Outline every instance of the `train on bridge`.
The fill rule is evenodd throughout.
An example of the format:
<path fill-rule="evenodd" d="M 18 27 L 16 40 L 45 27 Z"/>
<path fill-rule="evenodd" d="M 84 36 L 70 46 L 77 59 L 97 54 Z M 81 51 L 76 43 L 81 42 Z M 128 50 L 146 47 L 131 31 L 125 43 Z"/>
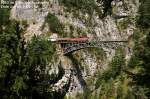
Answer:
<path fill-rule="evenodd" d="M 63 49 L 64 54 L 69 54 L 67 53 L 73 52 L 80 49 L 94 47 L 106 48 L 110 48 L 113 49 L 119 47 L 117 46 L 122 46 L 125 44 L 122 44 L 128 42 L 125 40 L 102 40 L 98 38 L 92 37 L 94 38 L 90 37 L 92 38 L 86 37 L 80 37 L 78 38 L 50 38 L 47 40 L 53 43 L 57 43 L 60 44 L 62 49 Z"/>
<path fill-rule="evenodd" d="M 77 38 L 49 38 L 48 41 L 55 42 L 86 42 L 90 40 L 90 38 L 88 37 L 81 37 Z"/>

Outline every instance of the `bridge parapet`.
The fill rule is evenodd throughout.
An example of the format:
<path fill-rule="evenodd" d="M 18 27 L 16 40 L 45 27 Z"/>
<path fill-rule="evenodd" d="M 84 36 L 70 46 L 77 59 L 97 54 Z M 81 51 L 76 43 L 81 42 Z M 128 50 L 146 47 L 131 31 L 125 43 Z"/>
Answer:
<path fill-rule="evenodd" d="M 78 50 L 85 48 L 90 48 L 94 47 L 103 48 L 111 49 L 115 49 L 120 46 L 124 46 L 127 41 L 125 40 L 108 40 L 94 39 L 90 39 L 90 41 L 88 37 L 84 37 L 82 38 L 60 38 L 54 41 L 51 42 L 59 43 L 60 44 L 62 49 L 63 49 L 64 54 L 67 54 L 75 51 Z"/>

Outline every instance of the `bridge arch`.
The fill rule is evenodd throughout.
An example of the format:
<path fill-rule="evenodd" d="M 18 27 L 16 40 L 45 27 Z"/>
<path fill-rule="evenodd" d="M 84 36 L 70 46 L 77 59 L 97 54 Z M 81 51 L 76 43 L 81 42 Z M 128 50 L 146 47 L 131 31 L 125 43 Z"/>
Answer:
<path fill-rule="evenodd" d="M 89 39 L 88 37 L 84 37 L 82 38 L 59 38 L 54 41 L 55 40 L 51 41 L 54 42 L 59 43 L 65 55 L 66 54 L 71 53 L 78 50 L 86 48 L 96 48 L 94 47 L 99 48 L 107 48 L 114 49 L 118 47 L 119 46 L 124 46 L 127 41 L 125 40 L 102 40 L 94 38 L 95 39 Z"/>

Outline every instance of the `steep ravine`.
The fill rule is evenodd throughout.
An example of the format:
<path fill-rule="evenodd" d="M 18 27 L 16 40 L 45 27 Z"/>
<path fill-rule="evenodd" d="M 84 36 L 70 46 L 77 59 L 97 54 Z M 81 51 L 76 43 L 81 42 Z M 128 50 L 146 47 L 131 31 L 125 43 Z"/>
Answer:
<path fill-rule="evenodd" d="M 42 6 L 38 6 L 34 8 L 33 5 L 34 5 L 32 1 L 25 1 L 17 0 L 14 6 L 11 11 L 11 18 L 14 19 L 22 21 L 27 21 L 28 26 L 27 29 L 24 34 L 24 37 L 26 40 L 30 40 L 32 36 L 37 35 L 41 35 L 52 36 L 56 35 L 59 37 L 77 37 L 87 35 L 85 36 L 92 37 L 97 37 L 103 40 L 108 40 L 113 39 L 115 40 L 120 39 L 124 39 L 129 40 L 129 39 L 133 34 L 133 32 L 135 28 L 135 17 L 136 17 L 139 5 L 139 1 L 137 0 L 112 0 L 111 4 L 110 13 L 104 13 L 106 14 L 102 19 L 97 13 L 103 12 L 104 4 L 101 2 L 97 2 L 93 1 L 97 7 L 98 5 L 98 10 L 94 9 L 92 15 L 87 12 L 83 12 L 80 8 L 78 9 L 74 7 L 75 8 L 67 8 L 67 5 L 64 4 L 58 0 L 47 0 L 43 1 Z M 100 49 L 96 48 L 92 49 L 84 49 L 77 51 L 72 54 L 68 56 L 64 56 L 59 46 L 56 52 L 57 53 L 54 57 L 59 60 L 56 62 L 55 58 L 53 61 L 57 66 L 58 61 L 61 61 L 63 68 L 66 69 L 66 75 L 70 76 L 71 74 L 71 81 L 68 93 L 66 94 L 69 96 L 74 96 L 78 93 L 82 92 L 88 85 L 88 81 L 92 76 L 93 80 L 93 85 L 90 86 L 94 86 L 95 81 L 94 81 L 98 71 L 104 71 L 107 67 L 108 63 L 111 61 L 115 54 L 115 50 L 113 49 Z M 49 13 L 55 17 L 57 17 L 51 20 L 53 20 L 57 18 L 60 23 L 60 28 L 62 25 L 62 32 L 58 29 L 54 30 L 55 31 L 50 30 L 49 25 L 52 26 L 51 24 L 57 23 L 56 21 L 52 21 L 52 23 L 49 23 L 45 21 L 46 18 Z M 129 53 L 128 48 L 124 49 L 126 56 L 127 61 L 132 53 Z M 69 81 L 70 78 L 67 79 L 67 77 L 63 77 L 58 83 L 62 82 L 61 81 L 65 82 Z M 28 6 L 23 8 L 18 8 L 21 4 L 25 4 Z M 128 46 L 132 48 L 132 44 L 128 43 L 130 44 L 126 46 Z M 44 24 L 45 24 L 43 28 L 42 30 L 43 23 Z M 71 70 L 68 73 L 67 70 Z M 67 9 L 71 9 L 70 11 Z"/>

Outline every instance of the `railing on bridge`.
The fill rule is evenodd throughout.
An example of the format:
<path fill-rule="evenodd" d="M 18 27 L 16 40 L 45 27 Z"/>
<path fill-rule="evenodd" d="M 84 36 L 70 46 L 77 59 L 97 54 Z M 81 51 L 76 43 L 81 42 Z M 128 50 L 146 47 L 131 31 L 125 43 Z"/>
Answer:
<path fill-rule="evenodd" d="M 91 38 L 85 37 L 81 37 L 79 38 L 59 38 L 55 39 L 53 38 L 47 39 L 50 41 L 54 43 L 58 43 L 60 44 L 62 49 L 63 49 L 64 54 L 67 54 L 74 51 L 85 48 L 93 47 L 108 48 L 114 49 L 120 46 L 124 46 L 126 44 L 123 44 L 128 42 L 125 40 L 102 40 L 98 38 Z"/>

